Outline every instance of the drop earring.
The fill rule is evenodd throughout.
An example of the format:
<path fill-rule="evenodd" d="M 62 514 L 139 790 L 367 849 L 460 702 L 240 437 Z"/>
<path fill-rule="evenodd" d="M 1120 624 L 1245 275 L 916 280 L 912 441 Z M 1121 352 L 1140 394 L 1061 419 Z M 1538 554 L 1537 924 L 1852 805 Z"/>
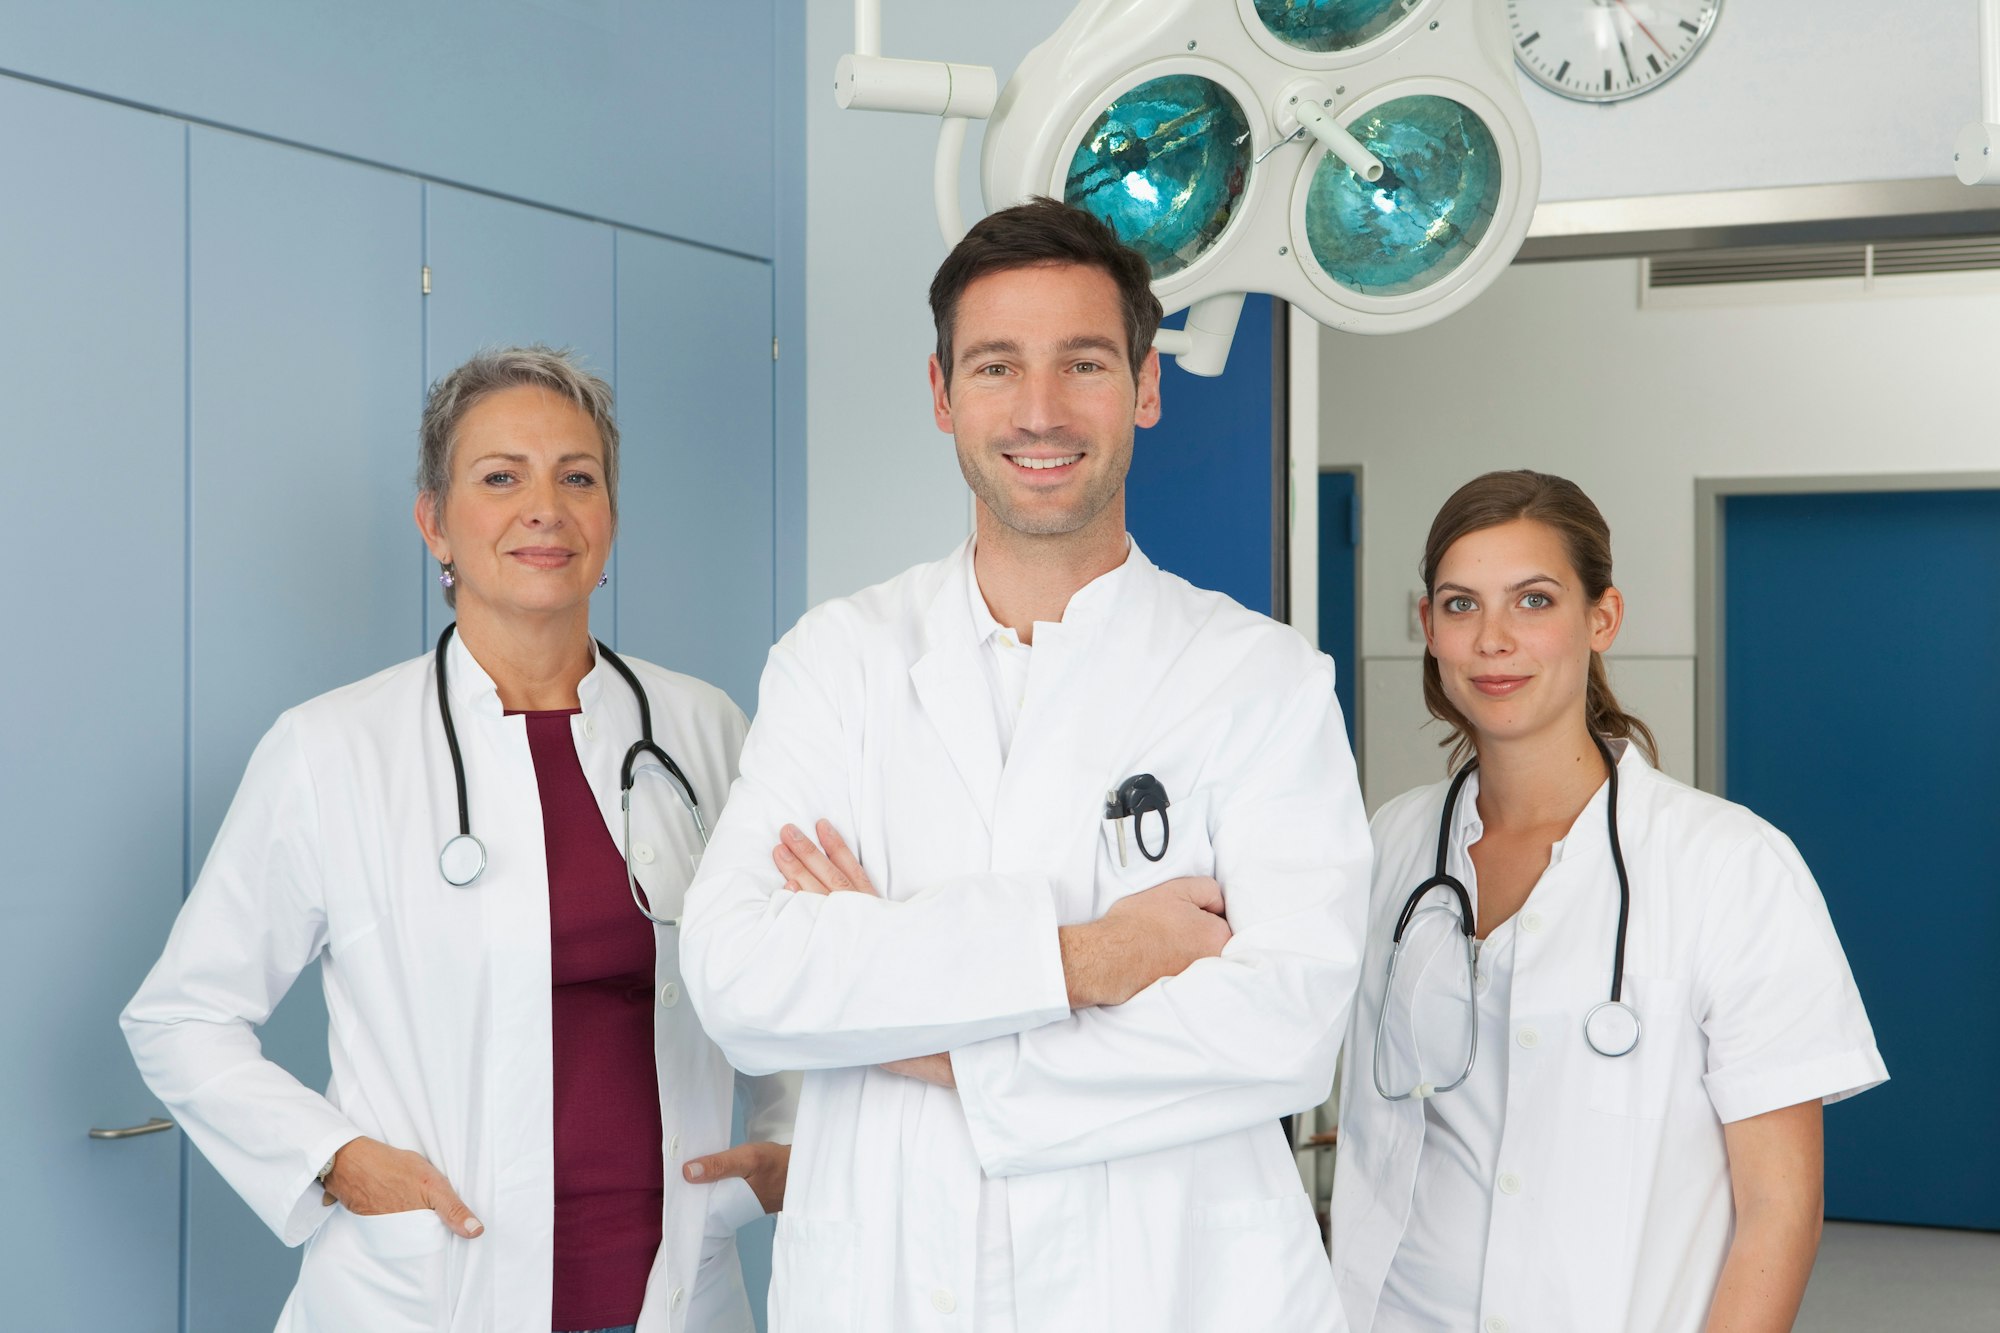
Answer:
<path fill-rule="evenodd" d="M 440 567 L 440 571 L 437 577 L 440 586 L 445 589 L 452 589 L 455 584 L 455 570 L 453 564 L 449 562 L 443 562 Z"/>
<path fill-rule="evenodd" d="M 595 586 L 600 589 L 608 585 L 609 580 L 608 572 L 602 572 Z"/>

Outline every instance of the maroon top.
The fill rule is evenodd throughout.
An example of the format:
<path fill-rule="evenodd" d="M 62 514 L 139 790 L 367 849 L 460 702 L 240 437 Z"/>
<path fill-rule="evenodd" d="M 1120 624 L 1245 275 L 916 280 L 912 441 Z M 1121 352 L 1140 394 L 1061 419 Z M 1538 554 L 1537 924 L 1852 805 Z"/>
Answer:
<path fill-rule="evenodd" d="M 661 1113 L 656 1075 L 653 996 L 656 947 L 653 927 L 631 902 L 623 859 L 583 773 L 571 736 L 572 709 L 525 713 L 543 817 L 549 880 L 552 958 L 554 1125 L 554 1329 L 594 1329 L 636 1323 L 661 1235 L 664 1180 Z"/>

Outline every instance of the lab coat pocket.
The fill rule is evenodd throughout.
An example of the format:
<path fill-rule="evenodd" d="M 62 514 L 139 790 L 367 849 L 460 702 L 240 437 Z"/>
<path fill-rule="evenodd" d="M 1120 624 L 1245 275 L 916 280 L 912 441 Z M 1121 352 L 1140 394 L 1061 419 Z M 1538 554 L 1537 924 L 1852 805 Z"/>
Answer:
<path fill-rule="evenodd" d="M 1190 1282 L 1187 1329 L 1192 1333 L 1217 1333 L 1253 1329 L 1268 1333 L 1324 1329 L 1332 1323 L 1337 1306 L 1331 1267 L 1319 1239 L 1319 1228 L 1309 1200 L 1301 1188 L 1278 1197 L 1225 1202 L 1193 1210 L 1188 1237 L 1193 1251 L 1186 1256 Z"/>
<path fill-rule="evenodd" d="M 314 1330 L 350 1330 L 366 1328 L 372 1333 L 416 1333 L 445 1325 L 445 1246 L 451 1235 L 435 1212 L 429 1209 L 362 1217 L 340 1206 L 315 1235 L 303 1262 L 299 1284 L 299 1307 Z"/>
<path fill-rule="evenodd" d="M 1590 1071 L 1590 1109 L 1599 1113 L 1652 1121 L 1666 1117 L 1672 1105 L 1678 1049 L 1691 1024 L 1688 1014 L 1688 986 L 1684 979 L 1627 976 L 1624 980 L 1624 998 L 1638 1013 L 1641 1033 L 1635 1047 L 1623 1056 L 1607 1057 L 1585 1048 Z"/>
<path fill-rule="evenodd" d="M 1113 901 L 1175 878 L 1214 875 L 1214 856 L 1208 828 L 1209 800 L 1206 791 L 1196 791 L 1169 804 L 1164 825 L 1158 814 L 1101 821 L 1096 870 L 1097 907 L 1100 914 Z M 1146 852 L 1160 853 L 1158 861 Z"/>
<path fill-rule="evenodd" d="M 859 1264 L 858 1225 L 852 1222 L 808 1219 L 783 1211 L 778 1216 L 773 1249 L 772 1298 L 774 1326 L 812 1330 L 816 1333 L 849 1333 L 858 1328 Z"/>

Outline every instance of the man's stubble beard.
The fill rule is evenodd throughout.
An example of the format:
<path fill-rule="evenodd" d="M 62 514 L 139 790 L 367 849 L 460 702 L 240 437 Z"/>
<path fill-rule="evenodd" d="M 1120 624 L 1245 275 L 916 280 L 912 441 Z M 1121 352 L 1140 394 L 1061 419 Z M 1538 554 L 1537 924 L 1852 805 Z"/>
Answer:
<path fill-rule="evenodd" d="M 1122 465 L 1093 478 L 1069 509 L 1029 516 L 1018 511 L 1010 502 L 1003 472 L 988 473 L 980 464 L 989 457 L 997 470 L 1016 467 L 997 451 L 969 450 L 961 444 L 957 450 L 962 474 L 977 499 L 1006 529 L 1025 536 L 1063 536 L 1082 530 L 1101 514 L 1121 492 L 1129 472 L 1132 450 L 1128 439 Z M 1088 459 L 1097 457 L 1103 450 L 1079 446 L 1074 436 L 1057 434 L 1009 442 L 1019 448 L 1048 445 L 1083 454 Z"/>

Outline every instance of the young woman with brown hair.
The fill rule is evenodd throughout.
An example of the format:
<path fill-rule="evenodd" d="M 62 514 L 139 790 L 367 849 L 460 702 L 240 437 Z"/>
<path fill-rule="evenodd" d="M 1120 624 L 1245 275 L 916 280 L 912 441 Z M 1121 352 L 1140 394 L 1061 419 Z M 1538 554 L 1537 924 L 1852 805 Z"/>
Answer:
<path fill-rule="evenodd" d="M 1752 813 L 1658 773 L 1655 738 L 1613 695 L 1602 657 L 1617 637 L 1626 608 L 1612 580 L 1608 525 L 1573 482 L 1523 470 L 1487 474 L 1460 488 L 1435 519 L 1424 554 L 1425 699 L 1450 734 L 1452 778 L 1393 800 L 1372 821 L 1376 851 L 1367 957 L 1348 1046 L 1333 1211 L 1333 1263 L 1354 1329 L 1688 1333 L 1790 1329 L 1817 1249 L 1822 1201 L 1821 1106 L 1886 1078 L 1862 1004 L 1817 886 L 1790 841 Z"/>

